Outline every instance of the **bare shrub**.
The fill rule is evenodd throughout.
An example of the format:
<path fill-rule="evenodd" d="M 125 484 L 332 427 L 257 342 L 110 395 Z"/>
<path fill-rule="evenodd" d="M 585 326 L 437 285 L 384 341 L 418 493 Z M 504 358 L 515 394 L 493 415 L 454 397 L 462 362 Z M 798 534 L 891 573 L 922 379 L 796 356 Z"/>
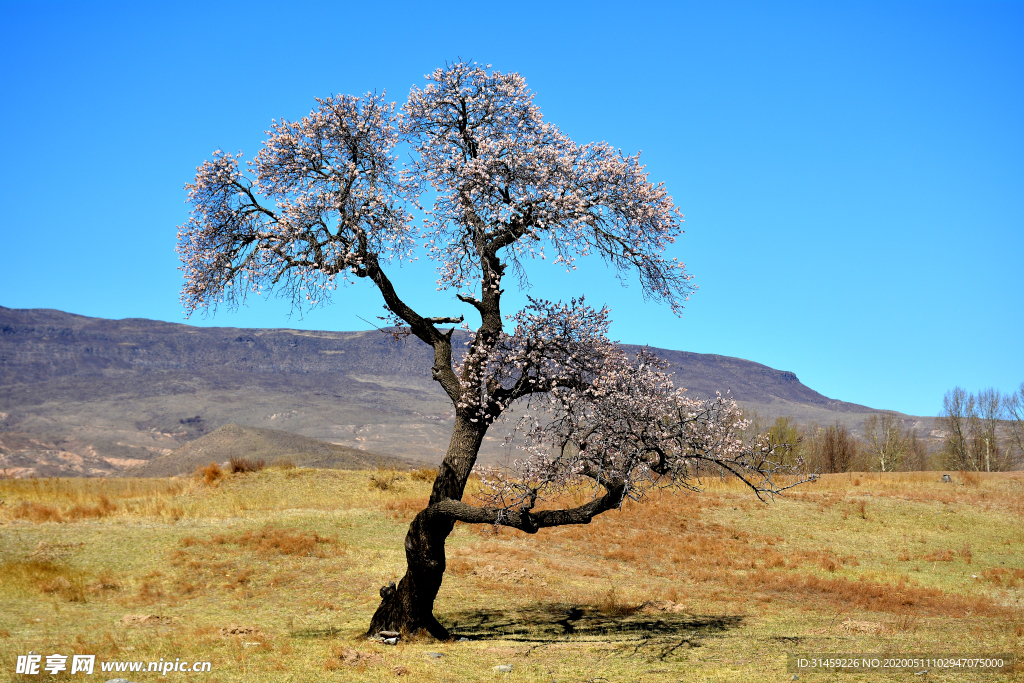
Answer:
<path fill-rule="evenodd" d="M 898 615 L 890 628 L 891 632 L 904 633 L 912 632 L 917 630 L 920 617 L 908 612 L 903 614 Z"/>
<path fill-rule="evenodd" d="M 240 473 L 257 472 L 263 470 L 266 466 L 264 459 L 253 460 L 239 456 L 235 456 L 230 459 L 228 468 L 230 473 Z"/>
<path fill-rule="evenodd" d="M 224 473 L 220 466 L 215 463 L 211 463 L 203 468 L 197 470 L 197 476 L 202 478 L 207 485 L 213 485 L 223 478 Z"/>
<path fill-rule="evenodd" d="M 48 522 L 64 522 L 65 520 L 60 511 L 55 507 L 36 502 L 22 501 L 12 510 L 12 516 L 16 519 L 26 520 L 37 523 Z"/>
<path fill-rule="evenodd" d="M 638 605 L 628 604 L 623 601 L 613 585 L 602 597 L 597 604 L 597 609 L 603 614 L 613 616 L 629 616 L 634 614 L 640 610 L 643 605 Z"/>

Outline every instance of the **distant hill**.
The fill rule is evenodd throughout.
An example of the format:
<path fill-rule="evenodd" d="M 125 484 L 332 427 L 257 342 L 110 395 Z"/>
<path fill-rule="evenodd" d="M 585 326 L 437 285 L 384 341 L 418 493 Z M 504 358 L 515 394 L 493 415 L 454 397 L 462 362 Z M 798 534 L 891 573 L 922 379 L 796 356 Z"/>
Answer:
<path fill-rule="evenodd" d="M 409 469 L 427 464 L 389 456 L 384 456 L 306 437 L 279 430 L 227 424 L 212 432 L 188 443 L 166 455 L 161 456 L 130 471 L 131 476 L 158 477 L 192 473 L 198 468 L 213 463 L 222 464 L 234 458 L 244 458 L 255 461 L 262 460 L 268 465 L 278 461 L 289 461 L 298 466 L 337 469 L 371 469 L 384 468 Z"/>
<path fill-rule="evenodd" d="M 0 309 L 0 467 L 17 476 L 106 476 L 142 466 L 230 423 L 281 430 L 378 454 L 437 463 L 447 447 L 453 416 L 450 402 L 430 377 L 431 349 L 413 337 L 399 342 L 380 332 L 346 332 L 200 327 L 141 319 L 109 320 L 44 309 Z M 672 364 L 676 384 L 701 397 L 728 390 L 746 407 L 768 415 L 794 415 L 799 421 L 826 423 L 839 419 L 855 430 L 874 409 L 827 398 L 800 383 L 794 374 L 738 358 L 652 349 Z M 504 457 L 500 424 L 486 440 L 480 456 L 485 463 Z M 920 429 L 930 428 L 930 418 L 906 418 Z"/>

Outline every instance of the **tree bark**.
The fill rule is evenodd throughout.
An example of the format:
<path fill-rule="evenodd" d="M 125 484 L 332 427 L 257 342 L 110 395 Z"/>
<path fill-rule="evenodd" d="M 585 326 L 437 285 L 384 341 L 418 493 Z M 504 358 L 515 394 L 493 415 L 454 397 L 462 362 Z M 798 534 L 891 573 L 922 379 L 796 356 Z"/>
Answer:
<path fill-rule="evenodd" d="M 430 506 L 441 500 L 461 500 L 486 430 L 486 424 L 472 422 L 461 410 L 457 415 L 450 445 L 434 483 L 428 507 L 416 515 L 411 524 L 405 540 L 407 571 L 397 586 L 393 582 L 380 589 L 382 601 L 372 618 L 367 635 L 372 636 L 383 630 L 412 634 L 423 630 L 439 640 L 450 640 L 450 633 L 433 617 L 433 605 L 441 586 L 446 566 L 445 542 L 454 527 L 455 519 Z"/>

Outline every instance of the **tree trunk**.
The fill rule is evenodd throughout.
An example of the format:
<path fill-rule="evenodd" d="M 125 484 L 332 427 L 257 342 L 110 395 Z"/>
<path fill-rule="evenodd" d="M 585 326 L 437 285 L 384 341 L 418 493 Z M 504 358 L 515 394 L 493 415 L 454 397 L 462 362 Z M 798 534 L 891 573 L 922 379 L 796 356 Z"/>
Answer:
<path fill-rule="evenodd" d="M 393 582 L 380 589 L 382 601 L 372 618 L 367 635 L 374 635 L 383 629 L 409 634 L 424 630 L 437 639 L 446 640 L 450 638 L 448 631 L 433 616 L 433 605 L 441 586 L 446 565 L 445 540 L 454 527 L 454 520 L 430 508 L 433 504 L 445 499 L 461 500 L 486 430 L 486 425 L 471 422 L 467 416 L 460 413 L 457 418 L 449 448 L 434 484 L 428 507 L 416 515 L 404 540 L 408 570 L 397 586 Z"/>
<path fill-rule="evenodd" d="M 444 544 L 454 525 L 450 519 L 442 515 L 432 514 L 429 508 L 420 512 L 414 519 L 405 540 L 407 571 L 397 586 L 393 583 L 380 589 L 382 601 L 371 621 L 367 635 L 373 635 L 382 630 L 396 631 L 409 634 L 424 630 L 437 639 L 446 640 L 450 638 L 448 631 L 432 616 L 433 605 L 441 585 L 446 564 Z"/>

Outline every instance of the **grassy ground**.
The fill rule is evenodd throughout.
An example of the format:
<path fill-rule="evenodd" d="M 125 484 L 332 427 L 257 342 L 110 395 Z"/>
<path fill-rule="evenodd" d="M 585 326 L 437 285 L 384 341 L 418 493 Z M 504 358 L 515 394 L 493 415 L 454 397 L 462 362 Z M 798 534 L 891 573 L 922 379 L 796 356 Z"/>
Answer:
<path fill-rule="evenodd" d="M 603 515 L 588 526 L 556 529 L 532 535 L 459 524 L 449 542 L 449 568 L 435 614 L 466 642 L 409 641 L 391 648 L 360 637 L 379 600 L 377 589 L 404 572 L 402 543 L 408 520 L 425 503 L 430 481 L 399 473 L 272 468 L 259 472 L 183 480 L 0 480 L 0 675 L 27 682 L 51 677 L 14 674 L 18 654 L 96 654 L 98 660 L 209 660 L 210 673 L 168 673 L 166 678 L 193 681 L 532 681 L 790 681 L 787 653 L 1024 654 L 1024 477 L 1020 473 L 956 476 L 954 484 L 942 484 L 937 473 L 830 475 L 766 506 L 732 483 L 714 481 L 699 495 L 658 493 L 645 503 Z M 998 674 L 801 674 L 801 680 L 1024 680 L 1024 662 L 1014 674 Z M 163 678 L 156 673 L 102 674 L 91 676 L 59 674 L 56 679 L 101 680 L 123 676 L 141 682 Z"/>

